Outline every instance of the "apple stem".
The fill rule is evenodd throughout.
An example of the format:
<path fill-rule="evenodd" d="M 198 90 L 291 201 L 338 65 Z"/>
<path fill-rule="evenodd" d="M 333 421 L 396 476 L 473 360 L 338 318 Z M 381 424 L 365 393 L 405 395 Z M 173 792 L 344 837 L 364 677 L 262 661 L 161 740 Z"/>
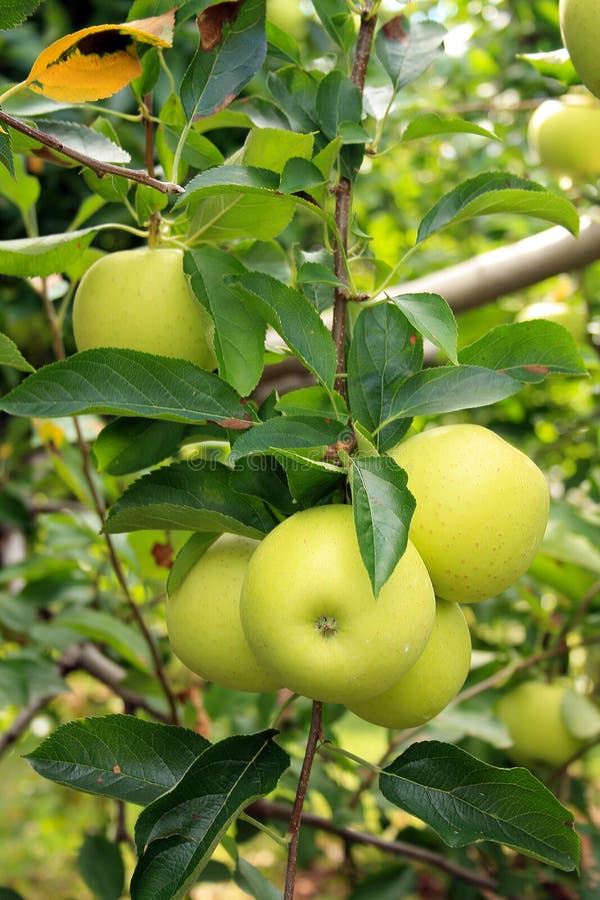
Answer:
<path fill-rule="evenodd" d="M 322 702 L 313 700 L 310 731 L 308 736 L 306 750 L 298 783 L 295 800 L 288 829 L 289 845 L 284 896 L 284 900 L 293 900 L 295 887 L 298 847 L 302 814 L 312 767 L 316 753 L 322 734 Z"/>

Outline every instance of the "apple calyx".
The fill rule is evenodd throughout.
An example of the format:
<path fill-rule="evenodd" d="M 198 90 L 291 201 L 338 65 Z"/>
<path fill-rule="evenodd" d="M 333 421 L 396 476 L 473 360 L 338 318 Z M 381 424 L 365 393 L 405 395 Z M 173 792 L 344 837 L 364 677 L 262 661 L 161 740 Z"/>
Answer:
<path fill-rule="evenodd" d="M 333 616 L 321 615 L 316 623 L 316 628 L 324 638 L 331 638 L 336 635 L 338 630 L 337 619 Z"/>

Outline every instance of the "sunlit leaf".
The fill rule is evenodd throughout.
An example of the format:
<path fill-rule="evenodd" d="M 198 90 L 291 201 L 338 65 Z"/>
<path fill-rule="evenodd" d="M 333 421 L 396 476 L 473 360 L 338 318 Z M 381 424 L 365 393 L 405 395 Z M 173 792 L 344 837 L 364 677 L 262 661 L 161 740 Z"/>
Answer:
<path fill-rule="evenodd" d="M 65 36 L 54 42 L 37 57 L 25 81 L 30 89 L 54 100 L 74 102 L 92 101 L 111 96 L 141 74 L 142 70 L 134 41 L 163 47 L 171 46 L 175 21 L 175 9 L 162 15 L 125 23 L 90 26 Z"/>

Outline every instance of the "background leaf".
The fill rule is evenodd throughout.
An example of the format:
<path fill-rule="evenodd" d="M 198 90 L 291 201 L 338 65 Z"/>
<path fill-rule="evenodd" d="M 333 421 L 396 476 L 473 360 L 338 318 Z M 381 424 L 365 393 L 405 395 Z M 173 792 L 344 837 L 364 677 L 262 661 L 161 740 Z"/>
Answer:
<path fill-rule="evenodd" d="M 443 50 L 442 42 L 445 30 L 440 24 L 429 20 L 409 22 L 407 18 L 401 15 L 391 19 L 379 29 L 375 41 L 375 51 L 391 80 L 396 93 L 420 76 Z"/>
<path fill-rule="evenodd" d="M 18 25 L 31 15 L 37 8 L 43 0 L 0 0 L 0 29 L 11 29 Z"/>
<path fill-rule="evenodd" d="M 86 834 L 82 845 L 78 853 L 77 864 L 79 871 L 88 887 L 98 900 L 118 900 L 122 895 L 124 887 L 125 872 L 123 862 L 118 844 L 111 841 L 100 835 Z"/>
<path fill-rule="evenodd" d="M 185 432 L 185 426 L 181 424 L 148 419 L 119 417 L 105 426 L 93 445 L 93 451 L 99 471 L 103 471 L 113 475 L 129 474 L 159 463 L 176 452 L 179 447 Z"/>
<path fill-rule="evenodd" d="M 24 372 L 35 372 L 34 368 L 23 356 L 16 345 L 7 335 L 0 333 L 0 365 L 5 365 Z"/>
<path fill-rule="evenodd" d="M 391 764 L 380 777 L 380 788 L 386 799 L 430 825 L 451 847 L 459 847 L 479 841 L 488 840 L 503 844 L 567 871 L 577 869 L 580 855 L 579 840 L 573 828 L 573 815 L 558 802 L 549 790 L 525 768 L 501 769 L 486 764 L 453 745 L 430 741 L 415 743 Z"/>
<path fill-rule="evenodd" d="M 88 793 L 97 794 L 145 806 L 174 786 L 194 760 L 210 746 L 208 741 L 195 732 L 184 728 L 148 722 L 133 716 L 116 714 L 72 721 L 61 726 L 25 757 L 34 770 L 48 779 Z"/>
<path fill-rule="evenodd" d="M 81 255 L 91 242 L 99 229 L 89 228 L 83 230 L 35 238 L 24 238 L 12 240 L 0 241 L 0 270 L 3 274 L 18 276 L 23 278 L 37 276 L 45 277 L 58 272 L 67 270 Z"/>

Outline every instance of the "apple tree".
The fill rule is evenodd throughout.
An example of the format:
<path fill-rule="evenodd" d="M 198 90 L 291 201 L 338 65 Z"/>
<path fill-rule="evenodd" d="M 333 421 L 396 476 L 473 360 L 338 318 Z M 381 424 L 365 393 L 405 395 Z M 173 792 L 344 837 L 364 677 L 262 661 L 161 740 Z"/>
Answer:
<path fill-rule="evenodd" d="M 6 546 L 0 597 L 0 688 L 5 724 L 0 751 L 21 751 L 40 785 L 53 782 L 64 799 L 86 794 L 98 820 L 82 835 L 65 823 L 86 891 L 99 898 L 202 898 L 215 880 L 258 898 L 309 896 L 538 896 L 550 886 L 570 896 L 592 896 L 595 865 L 591 788 L 600 718 L 592 697 L 598 686 L 598 455 L 590 425 L 597 405 L 597 353 L 593 320 L 598 234 L 585 212 L 596 199 L 596 157 L 580 144 L 584 165 L 547 166 L 513 139 L 509 111 L 526 112 L 569 90 L 579 97 L 581 80 L 560 44 L 559 21 L 544 4 L 514 3 L 520 24 L 503 43 L 508 4 L 397 3 L 380 0 L 195 0 L 69 5 L 16 0 L 1 5 L 0 202 L 2 477 Z M 549 311 L 486 303 L 517 289 L 535 292 L 545 279 L 573 270 L 584 274 L 555 282 Z M 463 55 L 476 32 L 504 93 L 493 103 L 480 57 Z M 12 875 L 0 894 L 17 897 L 27 881 Z M 34 740 L 36 720 L 51 723 L 43 740 Z"/>

